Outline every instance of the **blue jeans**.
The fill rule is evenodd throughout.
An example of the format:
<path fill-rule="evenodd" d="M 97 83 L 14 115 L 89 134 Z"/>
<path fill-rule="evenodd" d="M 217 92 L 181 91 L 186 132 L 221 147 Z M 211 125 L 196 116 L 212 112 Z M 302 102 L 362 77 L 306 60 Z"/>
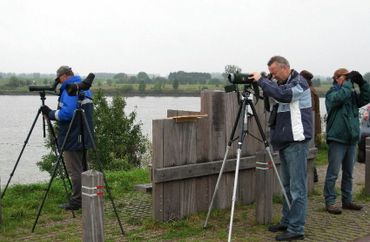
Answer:
<path fill-rule="evenodd" d="M 336 198 L 335 185 L 339 172 L 342 166 L 342 178 L 341 185 L 342 203 L 348 203 L 352 202 L 352 176 L 355 158 L 356 148 L 356 144 L 348 145 L 336 142 L 330 142 L 328 145 L 328 158 L 329 164 L 327 170 L 325 181 L 324 191 L 325 201 L 327 205 L 331 205 L 335 204 Z"/>
<path fill-rule="evenodd" d="M 304 228 L 307 206 L 307 159 L 309 148 L 308 140 L 304 142 L 296 142 L 289 144 L 289 146 L 279 151 L 281 166 L 281 179 L 291 205 L 290 210 L 284 197 L 283 209 L 282 210 L 283 216 L 280 223 L 287 226 L 289 232 L 300 234 L 304 234 Z"/>

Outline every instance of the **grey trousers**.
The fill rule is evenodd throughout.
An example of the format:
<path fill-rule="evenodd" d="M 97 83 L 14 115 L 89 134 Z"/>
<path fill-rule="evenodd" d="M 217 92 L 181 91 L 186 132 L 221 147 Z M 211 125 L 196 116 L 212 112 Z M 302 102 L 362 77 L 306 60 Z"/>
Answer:
<path fill-rule="evenodd" d="M 63 153 L 64 157 L 64 161 L 66 165 L 66 167 L 72 182 L 72 195 L 70 198 L 70 204 L 75 205 L 81 205 L 81 174 L 83 171 L 83 151 L 64 151 Z"/>

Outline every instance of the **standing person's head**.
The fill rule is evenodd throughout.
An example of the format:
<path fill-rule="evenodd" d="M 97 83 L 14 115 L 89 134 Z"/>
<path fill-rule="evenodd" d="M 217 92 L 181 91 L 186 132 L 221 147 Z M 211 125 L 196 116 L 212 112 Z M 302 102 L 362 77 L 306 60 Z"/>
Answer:
<path fill-rule="evenodd" d="M 309 86 L 312 86 L 312 82 L 313 74 L 310 72 L 306 70 L 302 70 L 300 73 L 300 75 L 304 77 L 306 79 Z"/>
<path fill-rule="evenodd" d="M 342 85 L 347 79 L 347 76 L 346 75 L 350 72 L 345 68 L 341 68 L 337 69 L 334 73 L 333 77 L 334 83 L 337 83 L 338 85 Z"/>
<path fill-rule="evenodd" d="M 59 67 L 56 73 L 57 75 L 56 79 L 55 80 L 60 83 L 62 83 L 66 80 L 71 76 L 74 76 L 74 74 L 71 67 L 67 66 L 64 65 L 64 66 Z"/>
<path fill-rule="evenodd" d="M 273 56 L 268 62 L 268 68 L 273 78 L 277 80 L 279 83 L 283 83 L 286 82 L 291 72 L 290 67 L 290 65 L 287 59 L 281 56 Z"/>

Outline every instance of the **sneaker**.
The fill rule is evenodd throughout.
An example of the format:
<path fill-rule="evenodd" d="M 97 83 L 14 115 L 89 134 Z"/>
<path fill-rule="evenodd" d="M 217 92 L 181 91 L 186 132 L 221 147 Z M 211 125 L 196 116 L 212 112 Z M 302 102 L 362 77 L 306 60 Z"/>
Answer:
<path fill-rule="evenodd" d="M 360 210 L 364 207 L 361 205 L 359 205 L 352 202 L 348 203 L 343 203 L 342 206 L 343 209 L 352 210 Z"/>
<path fill-rule="evenodd" d="M 66 203 L 64 204 L 60 204 L 59 207 L 60 208 L 67 210 L 79 210 L 81 208 L 81 204 L 74 204 Z"/>
<path fill-rule="evenodd" d="M 328 213 L 335 214 L 341 214 L 342 212 L 342 210 L 338 207 L 333 204 L 331 205 L 326 205 L 326 210 Z"/>
<path fill-rule="evenodd" d="M 279 223 L 278 224 L 269 226 L 268 229 L 270 232 L 286 231 L 287 230 L 287 226 L 285 225 L 283 225 Z"/>

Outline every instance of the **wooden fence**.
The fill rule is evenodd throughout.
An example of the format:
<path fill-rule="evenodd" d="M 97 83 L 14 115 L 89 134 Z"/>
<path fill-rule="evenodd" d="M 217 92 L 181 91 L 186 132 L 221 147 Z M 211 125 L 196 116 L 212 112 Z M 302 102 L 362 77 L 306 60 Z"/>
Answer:
<path fill-rule="evenodd" d="M 207 211 L 209 206 L 223 159 L 226 147 L 239 108 L 235 93 L 225 93 L 221 91 L 203 91 L 201 95 L 201 103 L 200 112 L 194 112 L 174 110 L 168 110 L 168 119 L 153 120 L 152 126 L 153 136 L 152 182 L 153 190 L 153 216 L 156 221 L 166 221 L 180 218 L 203 211 Z M 244 140 L 241 157 L 237 196 L 237 202 L 243 204 L 249 204 L 254 202 L 258 199 L 256 212 L 262 214 L 261 222 L 267 222 L 266 217 L 271 216 L 271 211 L 266 210 L 271 202 L 273 193 L 280 193 L 280 188 L 276 176 L 271 169 L 260 173 L 256 169 L 256 162 L 264 162 L 268 160 L 254 117 L 248 117 L 247 122 L 248 134 Z M 230 149 L 224 172 L 213 207 L 221 209 L 231 207 L 231 202 L 234 178 L 237 141 L 235 141 Z M 317 151 L 311 143 L 308 166 L 308 188 L 312 191 L 313 183 L 313 160 Z M 259 117 L 265 131 L 267 132 L 267 119 L 269 114 L 265 112 L 263 102 L 259 101 L 255 106 Z M 206 114 L 209 116 L 182 123 L 171 117 L 188 114 Z M 274 154 L 274 162 L 279 166 L 278 154 Z M 240 133 L 240 129 L 236 129 L 236 136 Z"/>

